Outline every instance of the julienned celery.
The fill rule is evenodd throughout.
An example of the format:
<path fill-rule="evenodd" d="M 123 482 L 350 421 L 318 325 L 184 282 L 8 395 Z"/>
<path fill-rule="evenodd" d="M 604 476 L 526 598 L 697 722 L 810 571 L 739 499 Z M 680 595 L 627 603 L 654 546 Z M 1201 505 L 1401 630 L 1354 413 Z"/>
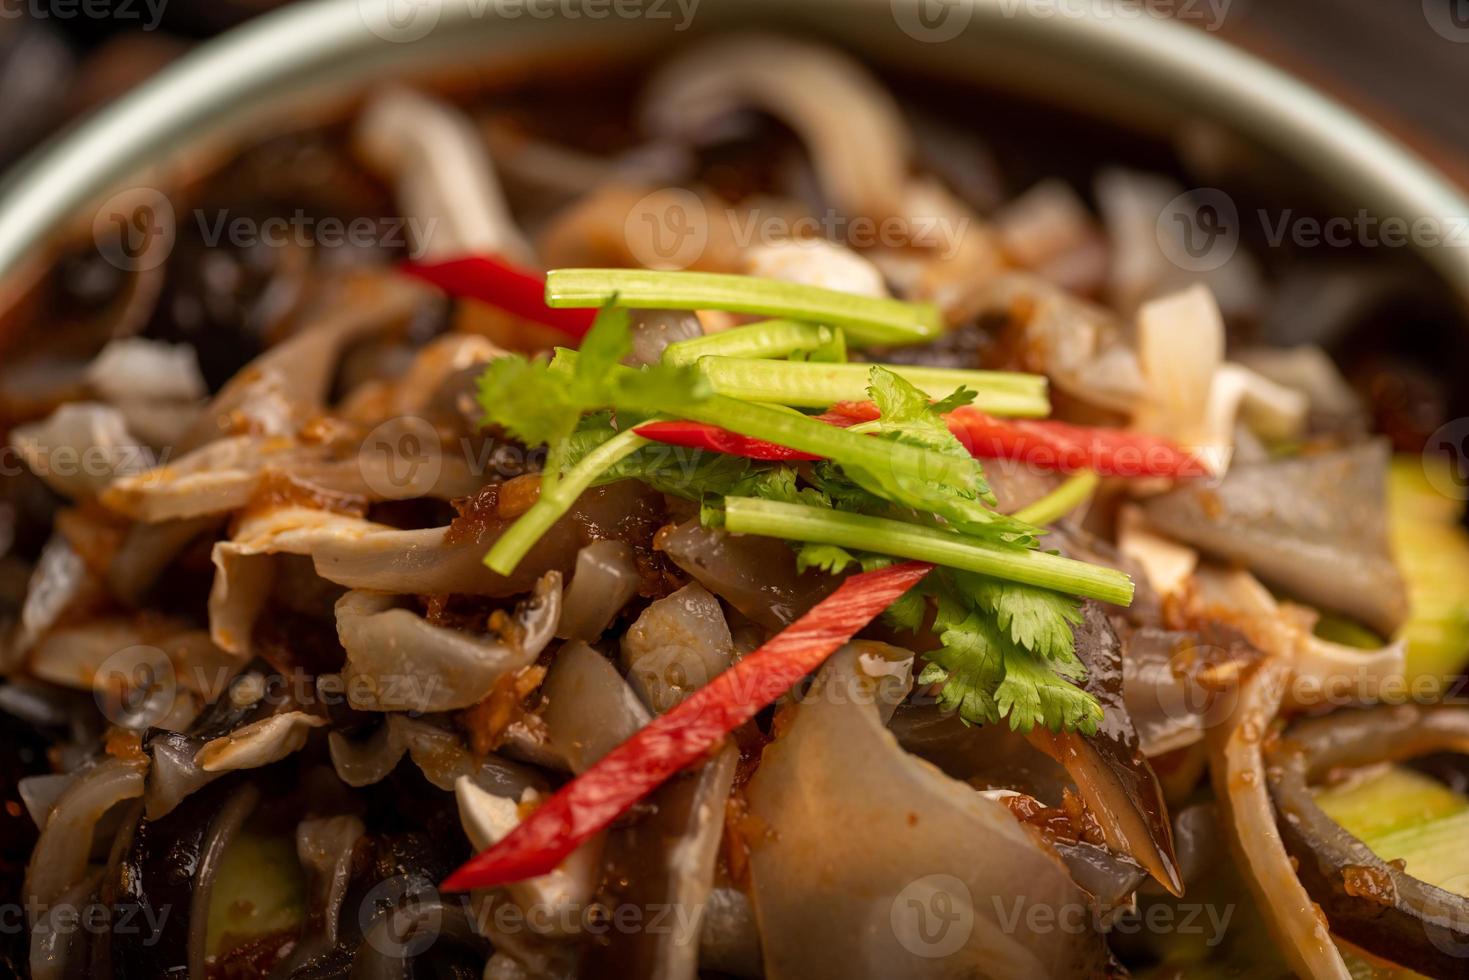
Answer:
<path fill-rule="evenodd" d="M 591 308 L 613 303 L 619 306 L 658 309 L 719 310 L 809 321 L 843 328 L 851 339 L 860 344 L 891 345 L 922 343 L 938 337 L 944 328 L 937 307 L 931 304 L 861 296 L 808 285 L 736 275 L 690 272 L 609 269 L 561 269 L 547 275 L 546 304 L 556 308 Z"/>
<path fill-rule="evenodd" d="M 1098 475 L 1090 471 L 1082 471 L 1070 477 L 1050 493 L 1011 515 L 1017 520 L 1040 526 L 1056 521 L 1078 507 L 1092 495 L 1100 481 Z"/>
<path fill-rule="evenodd" d="M 803 407 L 823 408 L 841 401 L 866 401 L 873 365 L 864 363 L 798 363 L 723 356 L 700 357 L 697 365 L 718 392 L 738 399 Z M 883 365 L 936 400 L 946 397 L 962 386 L 977 391 L 974 406 L 993 415 L 1017 417 L 1045 417 L 1050 411 L 1045 376 L 1020 373 Z"/>
<path fill-rule="evenodd" d="M 724 503 L 725 527 L 730 531 L 822 544 L 928 562 L 1122 605 L 1130 604 L 1134 592 L 1131 580 L 1122 572 L 1039 551 L 1004 547 L 965 535 L 889 519 L 839 512 L 824 508 L 745 497 L 726 497 Z"/>
<path fill-rule="evenodd" d="M 509 575 L 528 552 L 552 526 L 605 471 L 648 442 L 629 428 L 601 444 L 560 477 L 549 491 L 543 487 L 541 494 L 535 503 L 501 535 L 485 558 L 484 563 L 498 574 Z"/>
<path fill-rule="evenodd" d="M 717 394 L 702 399 L 674 404 L 653 400 L 630 408 L 719 426 L 733 432 L 829 459 L 839 465 L 854 465 L 871 472 L 904 474 L 909 478 L 959 487 L 973 477 L 967 461 L 895 441 L 879 440 L 817 420 L 790 409 L 768 404 L 753 403 Z M 574 370 L 577 352 L 558 347 L 550 369 L 569 373 Z M 617 370 L 631 372 L 631 368 L 621 367 Z M 635 389 L 628 393 L 635 398 Z"/>
<path fill-rule="evenodd" d="M 809 352 L 814 360 L 845 361 L 845 345 L 842 332 L 836 328 L 786 319 L 772 319 L 674 343 L 664 351 L 663 360 L 668 363 L 682 365 L 695 363 L 701 357 L 711 355 L 758 358 L 784 358 L 798 353 Z"/>

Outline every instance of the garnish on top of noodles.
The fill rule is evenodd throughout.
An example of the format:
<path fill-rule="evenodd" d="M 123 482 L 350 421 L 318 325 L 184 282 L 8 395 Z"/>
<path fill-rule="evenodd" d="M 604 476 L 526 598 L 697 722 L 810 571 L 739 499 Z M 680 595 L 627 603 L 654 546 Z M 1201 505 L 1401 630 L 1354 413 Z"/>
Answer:
<path fill-rule="evenodd" d="M 637 478 L 668 494 L 700 502 L 704 524 L 786 540 L 796 547 L 798 566 L 839 574 L 909 559 L 934 563 L 940 570 L 886 613 L 891 625 L 903 630 L 931 629 L 941 642 L 922 678 L 968 722 L 1095 732 L 1103 714 L 1096 700 L 1077 686 L 1086 671 L 1075 655 L 1073 632 L 1084 597 L 1125 605 L 1132 599 L 1132 582 L 1121 572 L 1039 550 L 1043 527 L 997 511 L 980 462 L 954 433 L 950 415 L 979 401 L 992 415 L 1047 415 L 1044 377 L 1022 374 L 841 363 L 847 344 L 834 338 L 855 325 L 863 342 L 892 342 L 901 331 L 928 323 L 928 308 L 892 300 L 878 304 L 826 290 L 738 277 L 608 270 L 573 270 L 548 274 L 549 305 L 607 303 L 578 351 L 559 349 L 551 360 L 509 356 L 493 361 L 479 383 L 484 422 L 549 451 L 539 500 L 493 545 L 485 564 L 508 574 L 587 487 Z M 789 320 L 765 321 L 701 339 L 693 356 L 673 344 L 659 363 L 634 369 L 621 363 L 631 349 L 628 304 L 664 308 L 708 307 L 827 321 L 801 328 Z M 654 445 L 647 437 L 693 422 L 720 435 L 697 435 L 690 445 Z M 819 417 L 801 412 L 864 399 L 871 404 L 870 418 Z M 815 347 L 826 360 L 803 360 Z"/>

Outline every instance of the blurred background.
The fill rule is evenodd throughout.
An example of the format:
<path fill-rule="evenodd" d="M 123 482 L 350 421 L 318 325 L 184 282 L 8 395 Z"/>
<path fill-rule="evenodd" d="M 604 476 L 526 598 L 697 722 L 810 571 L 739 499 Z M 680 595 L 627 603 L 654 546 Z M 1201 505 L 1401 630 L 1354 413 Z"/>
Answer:
<path fill-rule="evenodd" d="M 1461 110 L 1469 68 L 1469 0 L 1188 0 L 1154 5 L 1179 12 L 1186 23 L 1215 32 L 1340 98 L 1407 142 L 1464 185 L 1469 186 L 1469 114 Z M 80 115 L 111 100 L 210 37 L 290 0 L 0 0 L 0 171 L 9 166 L 35 144 Z M 1201 17 L 1197 8 L 1205 5 L 1221 16 Z"/>

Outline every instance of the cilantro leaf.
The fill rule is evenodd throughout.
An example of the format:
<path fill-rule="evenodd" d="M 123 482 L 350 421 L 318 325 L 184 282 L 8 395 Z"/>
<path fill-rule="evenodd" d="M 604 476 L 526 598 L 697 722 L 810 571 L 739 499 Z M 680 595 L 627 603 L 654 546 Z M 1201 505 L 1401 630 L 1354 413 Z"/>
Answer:
<path fill-rule="evenodd" d="M 994 613 L 999 627 L 1007 632 L 1016 644 L 1048 660 L 1066 662 L 1074 659 L 1074 636 L 1072 628 L 1082 622 L 1081 601 L 1075 597 L 1039 587 L 967 574 L 955 575 L 961 586 L 972 591 L 976 600 Z"/>
<path fill-rule="evenodd" d="M 628 311 L 608 306 L 601 310 L 574 357 L 563 357 L 559 350 L 556 360 L 530 359 L 516 353 L 492 360 L 478 381 L 478 398 L 484 414 L 482 424 L 499 426 L 529 446 L 548 445 L 562 467 L 571 451 L 561 444 L 575 432 L 583 414 L 601 408 L 620 408 L 636 411 L 651 399 L 699 401 L 711 392 L 707 381 L 693 368 L 659 364 L 638 370 L 623 368 L 619 362 L 631 348 Z"/>
<path fill-rule="evenodd" d="M 1005 541 L 1021 547 L 1034 546 L 1036 530 L 1031 526 L 1004 516 L 984 505 L 994 501 L 980 465 L 951 432 L 924 392 L 895 373 L 878 365 L 871 368 L 869 394 L 879 411 L 879 419 L 869 424 L 878 437 L 914 446 L 957 463 L 962 476 L 958 483 L 937 480 L 922 472 L 898 472 L 847 466 L 842 469 L 848 478 L 863 489 L 890 502 L 910 507 L 920 514 L 934 514 L 964 532 Z"/>
<path fill-rule="evenodd" d="M 933 629 L 942 647 L 924 654 L 929 663 L 919 682 L 939 685 L 939 705 L 957 712 L 966 723 L 983 724 L 1006 720 L 1013 730 L 1028 731 L 1037 725 L 1093 733 L 1101 719 L 1101 707 L 1091 695 L 1072 684 L 1085 678 L 1085 668 L 1075 655 L 1072 626 L 1081 619 L 1078 600 L 1055 593 L 965 573 L 948 572 L 930 577 L 920 588 L 937 597 Z M 922 608 L 901 610 L 897 617 L 913 624 L 921 622 Z"/>

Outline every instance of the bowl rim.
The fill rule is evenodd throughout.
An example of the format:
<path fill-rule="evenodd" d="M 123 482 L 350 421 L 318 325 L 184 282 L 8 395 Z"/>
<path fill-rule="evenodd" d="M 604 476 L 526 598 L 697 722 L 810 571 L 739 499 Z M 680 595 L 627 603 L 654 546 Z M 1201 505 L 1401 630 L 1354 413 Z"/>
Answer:
<path fill-rule="evenodd" d="M 534 27 L 545 45 L 616 35 L 602 23 L 566 21 L 567 0 L 548 18 L 510 17 L 526 0 L 309 0 L 275 10 L 206 42 L 141 85 L 60 133 L 17 163 L 0 182 L 0 285 L 34 264 L 53 234 L 103 196 L 154 163 L 307 86 L 363 87 L 385 69 L 410 72 L 457 48 L 459 56 L 512 46 Z M 1154 16 L 1119 16 L 1114 0 L 1092 0 L 1083 4 L 1036 5 L 1022 0 L 946 0 L 948 15 L 962 17 L 963 30 L 943 43 L 960 45 L 981 33 L 1039 47 L 1139 85 L 1171 85 L 1174 96 L 1313 173 L 1381 217 L 1461 223 L 1469 232 L 1469 199 L 1439 172 L 1391 136 L 1329 97 L 1203 30 Z M 923 0 L 693 0 L 698 11 L 710 6 L 727 21 L 793 18 L 807 29 L 840 20 L 845 30 L 861 20 L 865 32 L 908 30 Z M 1469 306 L 1469 240 L 1414 248 Z M 381 16 L 405 2 L 433 12 L 432 29 L 413 39 L 384 37 Z"/>

